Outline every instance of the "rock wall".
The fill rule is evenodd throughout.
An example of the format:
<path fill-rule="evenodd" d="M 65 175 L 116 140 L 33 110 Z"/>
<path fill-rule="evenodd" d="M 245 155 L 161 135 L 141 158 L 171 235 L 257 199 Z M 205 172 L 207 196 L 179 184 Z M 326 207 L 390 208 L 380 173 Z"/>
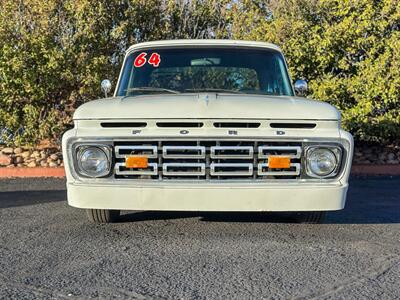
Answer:
<path fill-rule="evenodd" d="M 23 147 L 14 147 L 16 148 L 0 146 L 0 167 L 61 167 L 63 166 L 61 149 L 57 148 L 48 148 L 44 149 L 38 148 L 35 149 Z"/>
<path fill-rule="evenodd" d="M 400 146 L 392 145 L 394 146 L 385 146 L 383 147 L 379 145 L 375 144 L 371 145 L 372 144 L 368 144 L 358 145 L 356 143 L 353 160 L 353 164 L 362 165 L 368 164 L 384 165 L 388 164 L 393 165 L 400 164 Z"/>

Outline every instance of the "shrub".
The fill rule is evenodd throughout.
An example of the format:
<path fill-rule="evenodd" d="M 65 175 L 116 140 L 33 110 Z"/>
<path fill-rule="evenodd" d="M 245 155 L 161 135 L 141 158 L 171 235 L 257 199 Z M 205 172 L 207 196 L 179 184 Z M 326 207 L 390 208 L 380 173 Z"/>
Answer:
<path fill-rule="evenodd" d="M 50 0 L 46 1 L 34 0 L 15 1 L 11 0 L 1 0 L 0 5 L 0 128 L 8 143 L 21 144 L 33 144 L 45 138 L 57 139 L 72 120 L 73 111 L 82 103 L 102 96 L 99 85 L 102 79 L 109 78 L 115 85 L 125 50 L 131 45 L 142 41 L 177 38 L 207 38 L 214 34 L 213 28 L 222 27 L 221 11 L 224 7 L 224 2 L 216 1 L 170 1 L 149 0 L 145 1 L 125 0 L 100 0 L 95 2 L 87 0 L 73 1 Z"/>
<path fill-rule="evenodd" d="M 169 0 L 100 0 L 96 1 L 26 0 L 22 1 L 2 0 L 0 4 L 0 131 L 6 136 L 14 136 L 7 142 L 17 144 L 33 144 L 43 139 L 57 139 L 72 120 L 72 115 L 77 106 L 85 102 L 102 96 L 98 85 L 102 79 L 109 78 L 115 84 L 124 53 L 128 46 L 138 42 L 161 39 L 190 38 L 231 38 L 257 40 L 272 42 L 281 46 L 288 61 L 293 78 L 305 78 L 309 80 L 310 97 L 331 103 L 341 110 L 345 127 L 353 133 L 358 140 L 385 143 L 398 143 L 400 139 L 400 52 L 400 6 L 397 0 L 362 0 L 348 1 L 326 0 L 271 0 L 267 1 L 255 0 L 226 1 L 204 0 L 183 1 Z"/>
<path fill-rule="evenodd" d="M 268 41 L 275 43 L 281 46 L 286 56 L 293 78 L 308 78 L 310 88 L 310 97 L 331 103 L 341 110 L 344 127 L 353 133 L 356 139 L 363 141 L 372 141 L 386 143 L 398 143 L 400 138 L 400 6 L 398 1 L 386 0 L 382 1 L 366 0 L 347 1 L 327 0 L 310 1 L 302 0 L 288 0 L 284 1 L 242 1 L 235 4 L 231 12 L 232 26 L 232 37 Z"/>

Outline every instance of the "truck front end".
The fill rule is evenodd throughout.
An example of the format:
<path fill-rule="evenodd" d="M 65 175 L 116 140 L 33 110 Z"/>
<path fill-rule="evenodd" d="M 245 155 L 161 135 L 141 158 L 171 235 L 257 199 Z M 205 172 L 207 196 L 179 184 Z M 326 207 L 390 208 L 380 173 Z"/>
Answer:
<path fill-rule="evenodd" d="M 170 41 L 138 44 L 127 52 L 114 97 L 90 102 L 80 107 L 74 115 L 75 127 L 63 136 L 63 149 L 67 179 L 68 201 L 71 206 L 88 209 L 89 218 L 97 222 L 109 222 L 121 210 L 226 211 L 288 211 L 309 213 L 306 221 L 320 221 L 322 212 L 343 209 L 345 202 L 353 150 L 352 136 L 340 128 L 340 115 L 336 109 L 326 103 L 295 97 L 283 56 L 276 46 L 262 43 L 229 41 Z"/>

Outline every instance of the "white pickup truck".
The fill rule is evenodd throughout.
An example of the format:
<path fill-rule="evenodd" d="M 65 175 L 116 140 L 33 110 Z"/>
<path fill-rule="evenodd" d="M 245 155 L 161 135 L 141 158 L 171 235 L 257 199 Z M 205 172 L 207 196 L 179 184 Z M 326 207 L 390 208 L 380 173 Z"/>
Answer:
<path fill-rule="evenodd" d="M 258 42 L 226 40 L 173 40 L 136 44 L 128 49 L 113 97 L 89 102 L 79 107 L 74 114 L 74 127 L 63 135 L 63 152 L 67 179 L 68 203 L 72 206 L 86 209 L 90 220 L 101 223 L 117 221 L 121 210 L 199 211 L 277 211 L 294 212 L 302 222 L 318 223 L 322 221 L 325 211 L 344 209 L 353 152 L 353 140 L 351 135 L 340 127 L 340 114 L 337 109 L 326 103 L 295 96 L 295 92 L 301 95 L 307 90 L 306 81 L 298 80 L 293 87 L 281 49 L 272 44 Z M 106 95 L 112 87 L 106 79 L 101 85 Z"/>

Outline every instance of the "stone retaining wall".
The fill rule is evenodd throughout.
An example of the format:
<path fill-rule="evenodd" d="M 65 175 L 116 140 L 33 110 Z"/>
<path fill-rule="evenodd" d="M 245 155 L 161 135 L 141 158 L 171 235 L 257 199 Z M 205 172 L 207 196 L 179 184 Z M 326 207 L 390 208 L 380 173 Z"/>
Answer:
<path fill-rule="evenodd" d="M 61 149 L 57 148 L 35 149 L 23 147 L 14 147 L 16 148 L 0 146 L 0 167 L 58 167 L 63 166 Z"/>
<path fill-rule="evenodd" d="M 57 147 L 45 148 L 40 147 L 35 149 L 24 147 L 10 147 L 0 146 L 0 167 L 58 167 L 63 166 L 61 150 Z M 360 165 L 396 165 L 400 164 L 400 146 L 391 146 L 381 147 L 378 145 L 367 145 L 356 145 L 353 162 L 353 164 Z"/>
<path fill-rule="evenodd" d="M 385 146 L 383 147 L 379 145 L 375 144 L 371 145 L 372 144 L 356 145 L 353 160 L 353 165 L 371 165 L 369 164 L 378 165 L 386 165 L 388 164 L 392 165 L 396 165 L 400 164 L 400 146 Z"/>

